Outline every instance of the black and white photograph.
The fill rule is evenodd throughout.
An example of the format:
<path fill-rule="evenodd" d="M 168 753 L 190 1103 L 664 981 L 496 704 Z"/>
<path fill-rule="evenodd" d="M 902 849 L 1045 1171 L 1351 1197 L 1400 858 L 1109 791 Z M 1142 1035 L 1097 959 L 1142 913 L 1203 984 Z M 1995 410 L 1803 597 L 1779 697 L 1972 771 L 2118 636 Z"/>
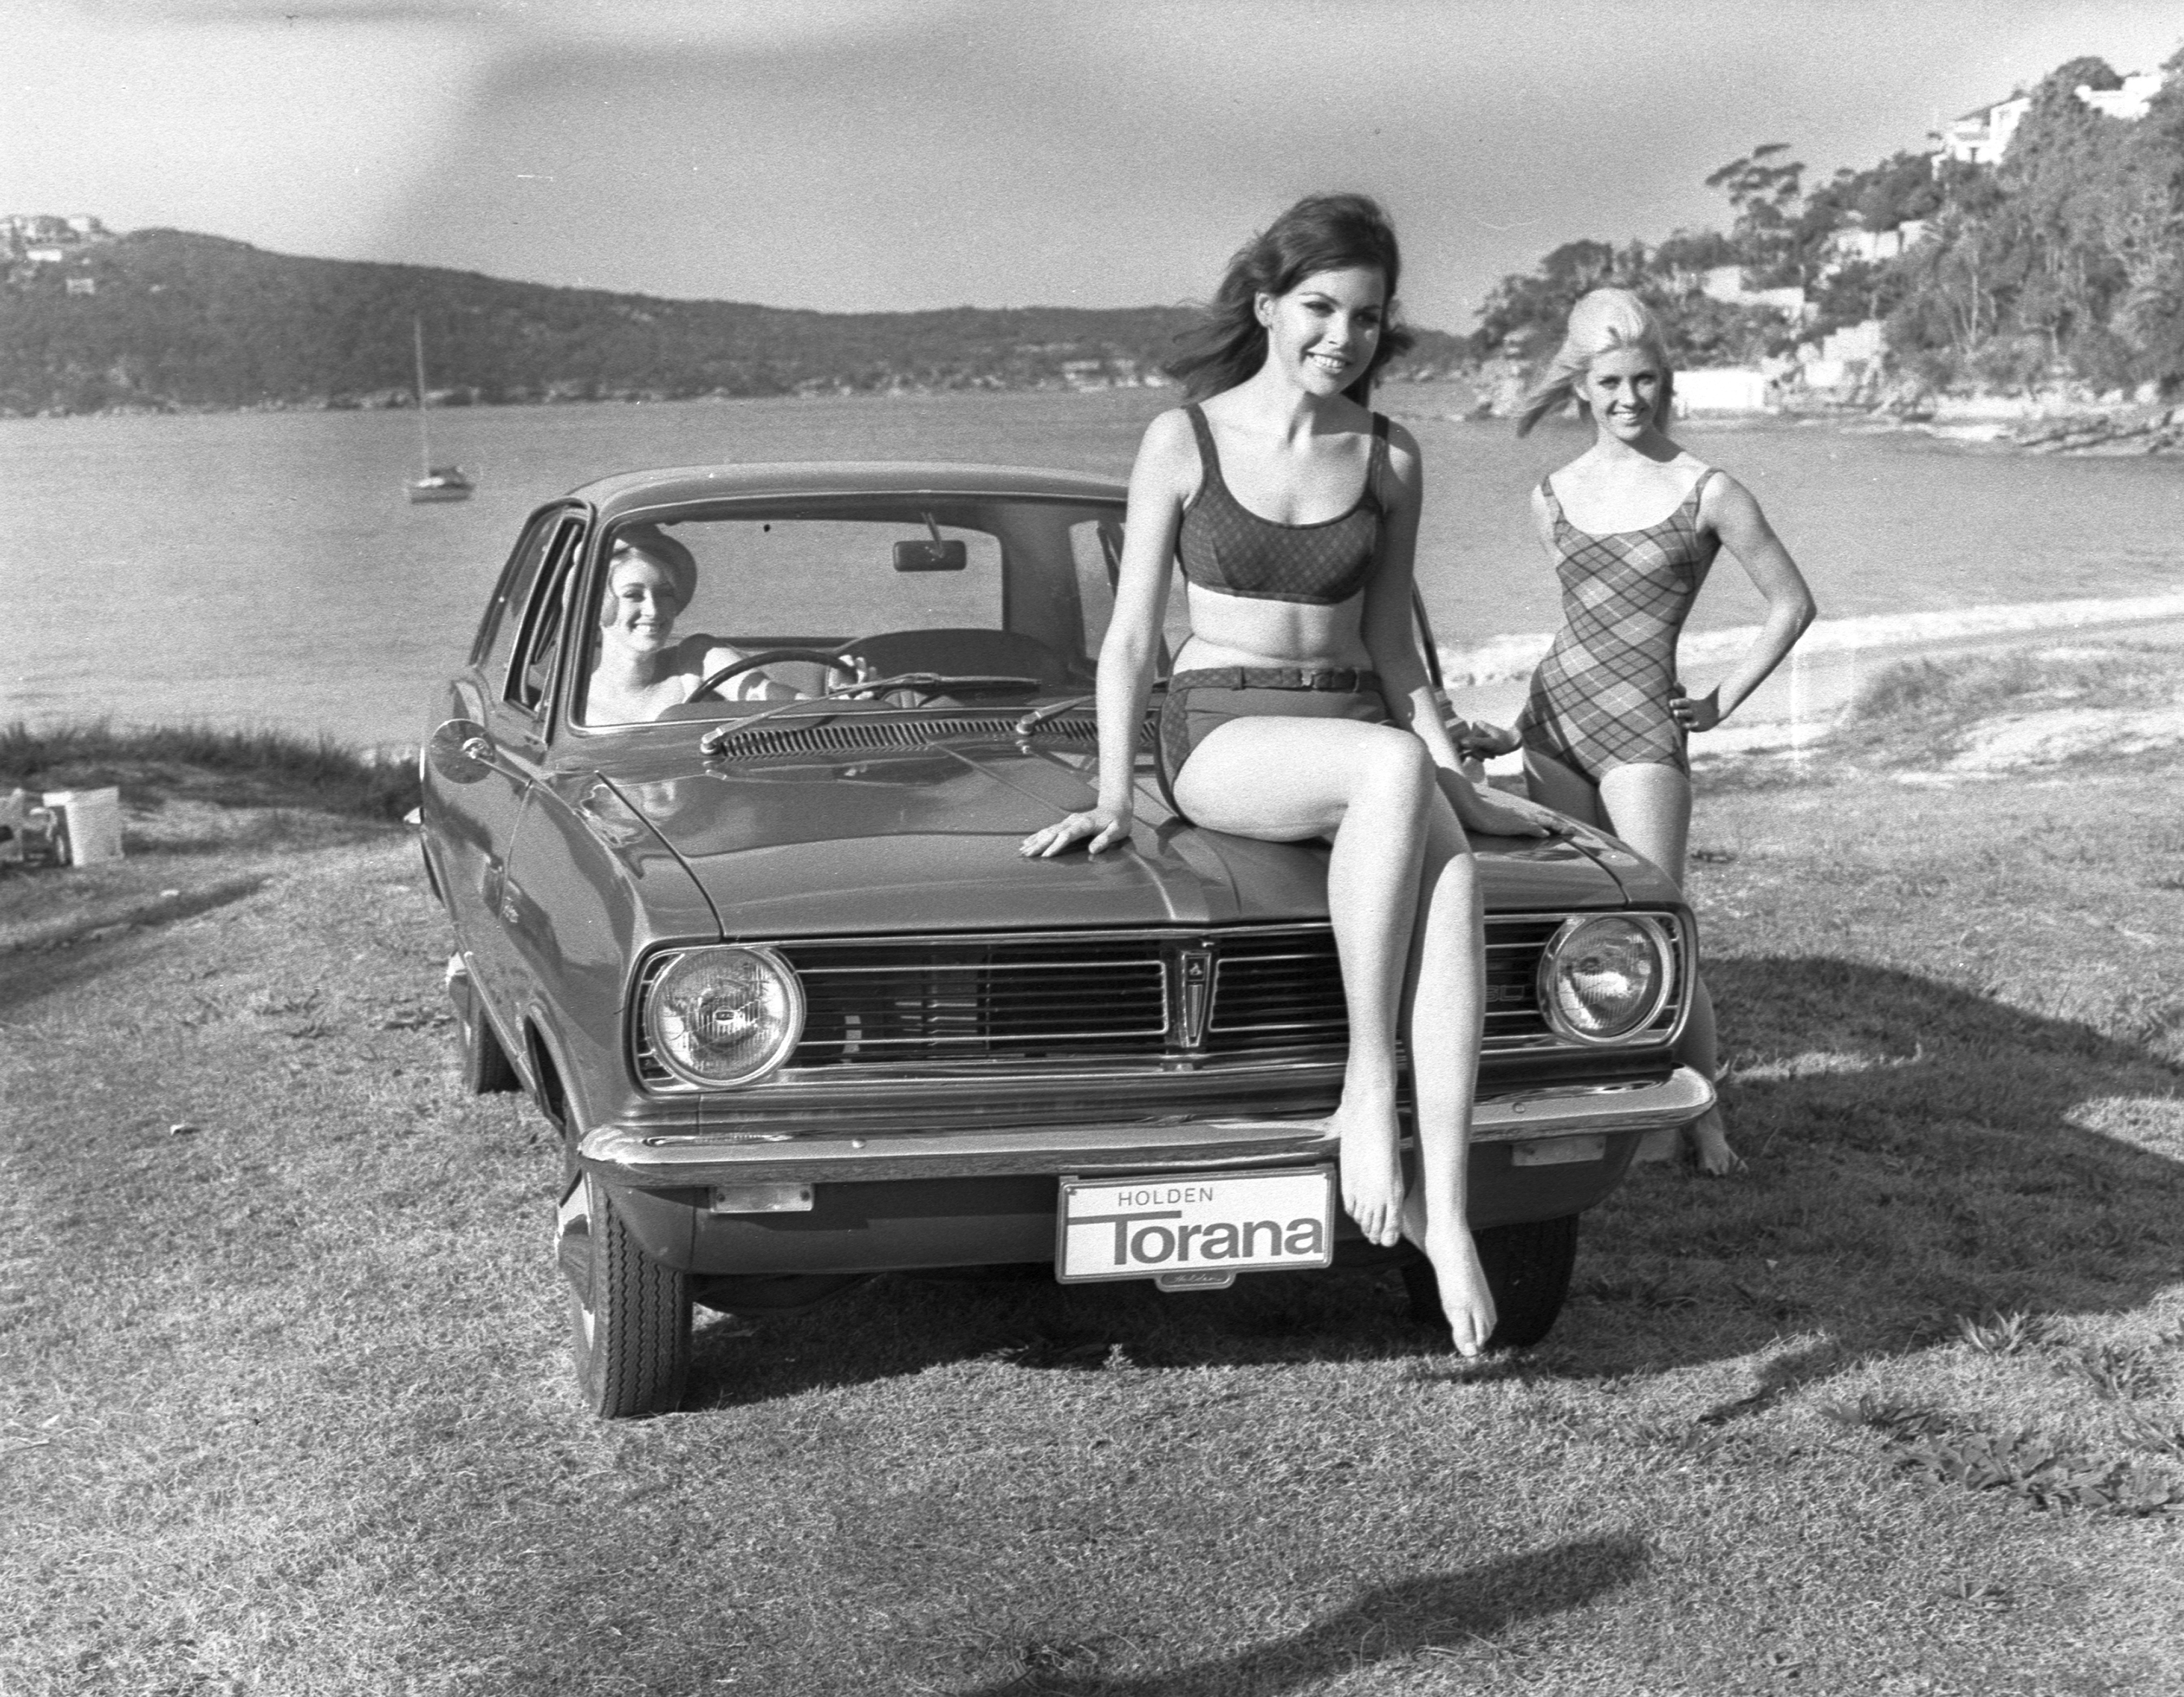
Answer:
<path fill-rule="evenodd" d="M 0 1697 L 2178 1697 L 2184 1669 L 2184 10 L 2151 0 L 8 0 L 0 65 Z"/>

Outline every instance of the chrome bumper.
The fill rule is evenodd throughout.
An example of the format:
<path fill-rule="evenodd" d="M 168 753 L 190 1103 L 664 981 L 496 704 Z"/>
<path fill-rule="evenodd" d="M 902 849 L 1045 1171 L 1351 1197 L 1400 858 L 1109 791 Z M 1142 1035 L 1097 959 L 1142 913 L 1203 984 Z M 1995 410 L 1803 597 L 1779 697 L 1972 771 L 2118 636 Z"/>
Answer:
<path fill-rule="evenodd" d="M 609 1124 L 587 1132 L 578 1148 L 582 1166 L 603 1178 L 646 1189 L 763 1182 L 833 1182 L 1253 1166 L 1333 1159 L 1336 1141 L 1319 1120 L 1197 1119 L 858 1136 L 815 1130 L 802 1132 L 664 1132 Z M 1682 1067 L 1661 1083 L 1546 1089 L 1479 1099 L 1474 1111 L 1474 1143 L 1529 1142 L 1563 1137 L 1646 1132 L 1688 1124 L 1713 1104 L 1714 1089 L 1697 1071 Z"/>

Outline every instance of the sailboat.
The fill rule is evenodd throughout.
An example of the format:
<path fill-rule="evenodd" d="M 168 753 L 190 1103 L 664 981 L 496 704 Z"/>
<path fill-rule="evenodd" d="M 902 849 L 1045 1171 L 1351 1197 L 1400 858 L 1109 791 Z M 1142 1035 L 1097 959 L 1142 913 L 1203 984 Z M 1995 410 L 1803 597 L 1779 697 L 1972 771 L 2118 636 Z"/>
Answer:
<path fill-rule="evenodd" d="M 466 500 L 474 491 L 474 481 L 457 465 L 436 465 L 432 463 L 426 415 L 427 404 L 421 318 L 413 317 L 415 366 L 415 388 L 420 429 L 421 476 L 405 482 L 408 498 L 411 504 Z"/>

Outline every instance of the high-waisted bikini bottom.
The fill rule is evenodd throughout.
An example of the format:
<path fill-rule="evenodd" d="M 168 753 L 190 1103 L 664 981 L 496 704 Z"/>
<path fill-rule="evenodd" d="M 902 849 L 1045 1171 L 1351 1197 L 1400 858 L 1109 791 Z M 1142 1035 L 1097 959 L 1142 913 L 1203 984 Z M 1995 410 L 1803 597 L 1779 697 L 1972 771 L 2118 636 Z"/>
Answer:
<path fill-rule="evenodd" d="M 1173 785 L 1193 752 L 1215 728 L 1239 717 L 1281 717 L 1348 720 L 1368 724 L 1391 724 L 1377 673 L 1367 670 L 1228 667 L 1173 674 L 1160 716 L 1155 760 L 1163 794 L 1179 814 Z"/>

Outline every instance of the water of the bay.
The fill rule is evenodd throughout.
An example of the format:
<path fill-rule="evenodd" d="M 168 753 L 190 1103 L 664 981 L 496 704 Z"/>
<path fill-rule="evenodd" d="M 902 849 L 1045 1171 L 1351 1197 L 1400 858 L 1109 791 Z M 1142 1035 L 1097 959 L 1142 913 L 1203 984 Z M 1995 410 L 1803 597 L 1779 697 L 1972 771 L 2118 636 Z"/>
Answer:
<path fill-rule="evenodd" d="M 478 471 L 479 493 L 465 504 L 410 506 L 400 485 L 417 464 L 415 419 L 384 411 L 0 420 L 0 476 L 10 515 L 0 540 L 0 718 L 266 725 L 365 743 L 419 741 L 436 682 L 458 665 L 504 554 L 531 507 L 595 476 L 639 467 L 726 461 L 906 459 L 1032 465 L 1124 476 L 1144 423 L 1174 392 L 1128 390 L 454 409 L 433 415 L 435 455 Z M 2095 599 L 2120 603 L 2184 593 L 2184 463 L 2158 458 L 2049 459 L 1822 424 L 1735 426 L 1691 420 L 1678 437 L 1751 487 L 1812 583 L 1825 618 L 1946 632 L 1981 609 Z M 1549 427 L 1521 442 L 1506 423 L 1453 419 L 1467 395 L 1425 385 L 1389 387 L 1379 402 L 1416 431 L 1428 463 L 1418 576 L 1445 648 L 1493 654 L 1499 637 L 1552 631 L 1558 618 L 1555 581 L 1529 526 L 1527 490 L 1586 442 L 1575 426 Z M 1764 604 L 1726 556 L 1693 612 L 1692 633 L 1722 632 L 1755 623 Z"/>

